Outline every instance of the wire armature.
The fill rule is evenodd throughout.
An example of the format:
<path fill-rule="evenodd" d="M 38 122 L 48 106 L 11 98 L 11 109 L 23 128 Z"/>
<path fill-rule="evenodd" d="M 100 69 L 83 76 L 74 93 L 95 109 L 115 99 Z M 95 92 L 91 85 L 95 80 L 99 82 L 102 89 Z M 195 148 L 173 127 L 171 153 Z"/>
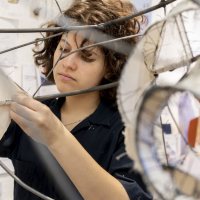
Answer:
<path fill-rule="evenodd" d="M 57 28 L 39 29 L 2 29 L 1 28 L 0 33 L 25 33 L 44 32 L 60 32 L 57 34 L 60 35 L 63 33 L 59 33 L 71 30 L 81 30 L 91 28 L 96 28 L 101 29 L 114 23 L 118 23 L 127 20 L 141 15 L 162 7 L 175 1 L 177 0 L 168 0 L 170 1 L 161 2 L 157 5 L 137 13 L 129 16 L 123 17 L 119 19 L 107 22 L 103 24 L 86 26 L 70 26 Z M 8 172 L 8 174 L 14 178 L 16 182 L 26 189 L 43 199 L 48 200 L 52 200 L 52 199 L 41 194 L 36 191 L 36 193 L 33 192 L 33 189 L 28 186 L 24 185 L 24 183 L 20 181 L 18 177 L 16 177 L 6 169 L 6 168 L 0 161 L 0 165 Z M 12 50 L 35 43 L 35 41 L 33 42 L 24 44 L 17 47 L 0 52 L 0 54 L 5 53 Z M 87 47 L 81 48 L 76 50 L 76 51 L 80 51 L 84 49 L 88 48 L 92 46 L 96 46 L 107 42 L 108 44 L 108 40 L 103 42 L 94 44 Z M 109 84 L 109 87 L 116 87 L 118 83 L 117 82 Z M 69 95 L 75 95 L 85 91 L 74 91 L 74 93 L 73 94 L 67 94 Z M 46 39 L 48 39 L 56 36 L 54 35 L 47 38 L 41 38 L 43 39 L 36 41 L 42 41 Z M 89 92 L 93 90 L 91 89 L 86 89 L 85 92 Z M 122 38 L 119 38 L 110 42 L 116 42 L 114 41 L 119 40 Z M 104 89 L 103 86 L 98 86 L 99 88 Z M 56 63 L 61 59 L 65 58 L 64 57 L 60 57 L 60 58 Z M 92 89 L 94 89 L 94 91 L 97 90 L 97 87 Z M 36 91 L 35 95 L 38 92 Z M 126 38 L 123 39 L 127 39 L 127 36 Z M 65 96 L 67 96 L 67 95 L 66 93 Z"/>

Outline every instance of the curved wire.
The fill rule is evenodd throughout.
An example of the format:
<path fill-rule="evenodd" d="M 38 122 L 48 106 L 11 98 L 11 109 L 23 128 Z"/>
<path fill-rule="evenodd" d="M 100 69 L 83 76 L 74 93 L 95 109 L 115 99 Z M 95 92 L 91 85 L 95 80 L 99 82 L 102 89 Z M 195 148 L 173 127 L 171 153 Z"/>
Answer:
<path fill-rule="evenodd" d="M 62 14 L 62 11 L 60 6 L 57 0 L 54 0 L 61 14 Z"/>
<path fill-rule="evenodd" d="M 27 190 L 39 197 L 43 199 L 44 200 L 55 200 L 39 192 L 26 184 L 17 177 L 1 160 L 0 161 L 0 166 L 12 177 L 15 181 L 16 182 L 22 187 Z"/>
<path fill-rule="evenodd" d="M 108 83 L 110 84 L 101 85 L 94 87 L 92 87 L 87 89 L 77 90 L 71 92 L 61 93 L 51 95 L 39 96 L 34 97 L 34 99 L 38 100 L 39 101 L 43 101 L 48 99 L 57 98 L 70 96 L 74 96 L 76 95 L 88 93 L 92 92 L 97 91 L 108 89 L 115 87 L 117 87 L 119 83 L 117 80 L 116 82 Z"/>

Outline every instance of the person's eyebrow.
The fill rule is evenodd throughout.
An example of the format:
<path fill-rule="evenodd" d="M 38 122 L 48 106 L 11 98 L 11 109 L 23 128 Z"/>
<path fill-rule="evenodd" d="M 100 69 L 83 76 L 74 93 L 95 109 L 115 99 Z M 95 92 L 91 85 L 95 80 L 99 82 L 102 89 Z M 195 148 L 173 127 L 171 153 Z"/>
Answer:
<path fill-rule="evenodd" d="M 81 47 L 85 46 L 83 45 L 86 44 L 86 46 L 90 44 L 91 42 L 89 40 L 85 39 L 83 39 L 80 46 Z M 88 43 L 88 44 L 87 45 L 87 43 Z"/>
<path fill-rule="evenodd" d="M 68 39 L 65 39 L 61 38 L 61 42 L 65 43 L 66 45 L 70 46 L 70 45 L 67 40 Z"/>
<path fill-rule="evenodd" d="M 80 47 L 84 47 L 85 46 L 83 45 L 87 46 L 93 43 L 91 42 L 87 39 L 83 39 L 81 43 Z M 91 51 L 93 51 L 91 52 L 97 55 L 99 54 L 96 52 L 94 47 L 92 48 L 87 48 Z M 85 44 L 86 44 L 87 45 L 85 45 Z M 87 52 L 87 49 L 86 50 Z"/>

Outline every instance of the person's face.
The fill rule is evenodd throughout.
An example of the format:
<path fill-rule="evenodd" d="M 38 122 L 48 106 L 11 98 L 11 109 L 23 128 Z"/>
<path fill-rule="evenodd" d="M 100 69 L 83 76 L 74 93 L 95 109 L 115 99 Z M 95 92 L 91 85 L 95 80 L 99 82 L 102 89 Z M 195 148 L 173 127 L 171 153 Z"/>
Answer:
<path fill-rule="evenodd" d="M 53 71 L 54 79 L 58 89 L 61 92 L 71 92 L 69 91 L 84 89 L 96 86 L 100 83 L 105 74 L 105 65 L 104 63 L 105 57 L 102 51 L 98 48 L 94 48 L 92 49 L 88 49 L 74 53 L 59 61 L 57 65 Z M 80 33 L 72 32 L 72 31 L 63 35 L 58 45 L 54 54 L 54 64 L 55 64 L 63 50 L 63 56 L 70 52 L 84 46 L 91 44 L 80 35 Z"/>

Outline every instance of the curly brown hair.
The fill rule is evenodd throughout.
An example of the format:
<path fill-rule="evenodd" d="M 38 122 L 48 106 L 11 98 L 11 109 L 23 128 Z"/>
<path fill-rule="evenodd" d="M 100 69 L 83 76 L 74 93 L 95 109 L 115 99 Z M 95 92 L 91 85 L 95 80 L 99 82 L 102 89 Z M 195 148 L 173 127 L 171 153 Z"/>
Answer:
<path fill-rule="evenodd" d="M 71 7 L 63 12 L 63 16 L 74 20 L 78 23 L 84 25 L 94 25 L 107 22 L 111 20 L 117 19 L 123 16 L 129 15 L 135 12 L 135 8 L 129 1 L 121 0 L 81 0 L 75 0 Z M 128 55 L 117 52 L 118 49 L 120 49 L 120 43 L 114 43 L 114 50 L 102 46 L 101 48 L 105 55 L 105 61 L 107 69 L 107 72 L 101 83 L 101 84 L 105 84 L 113 82 L 118 80 L 120 76 L 122 70 L 127 60 Z M 54 53 L 60 40 L 61 36 L 59 36 L 44 41 L 43 45 L 41 49 L 34 49 L 35 64 L 43 68 L 43 74 L 47 75 L 53 66 L 53 59 Z M 100 32 L 116 38 L 137 34 L 140 30 L 141 17 L 135 18 L 118 23 L 112 24 L 101 29 Z M 110 103 L 115 104 L 116 102 L 116 88 L 100 91 L 100 97 Z M 132 46 L 136 43 L 138 38 L 130 38 L 126 40 L 127 44 Z M 60 27 L 59 23 L 55 22 L 49 22 L 46 27 Z M 52 32 L 47 32 L 46 37 L 55 34 Z M 53 75 L 49 76 L 49 80 L 54 81 Z M 37 43 L 36 48 L 42 45 Z"/>

